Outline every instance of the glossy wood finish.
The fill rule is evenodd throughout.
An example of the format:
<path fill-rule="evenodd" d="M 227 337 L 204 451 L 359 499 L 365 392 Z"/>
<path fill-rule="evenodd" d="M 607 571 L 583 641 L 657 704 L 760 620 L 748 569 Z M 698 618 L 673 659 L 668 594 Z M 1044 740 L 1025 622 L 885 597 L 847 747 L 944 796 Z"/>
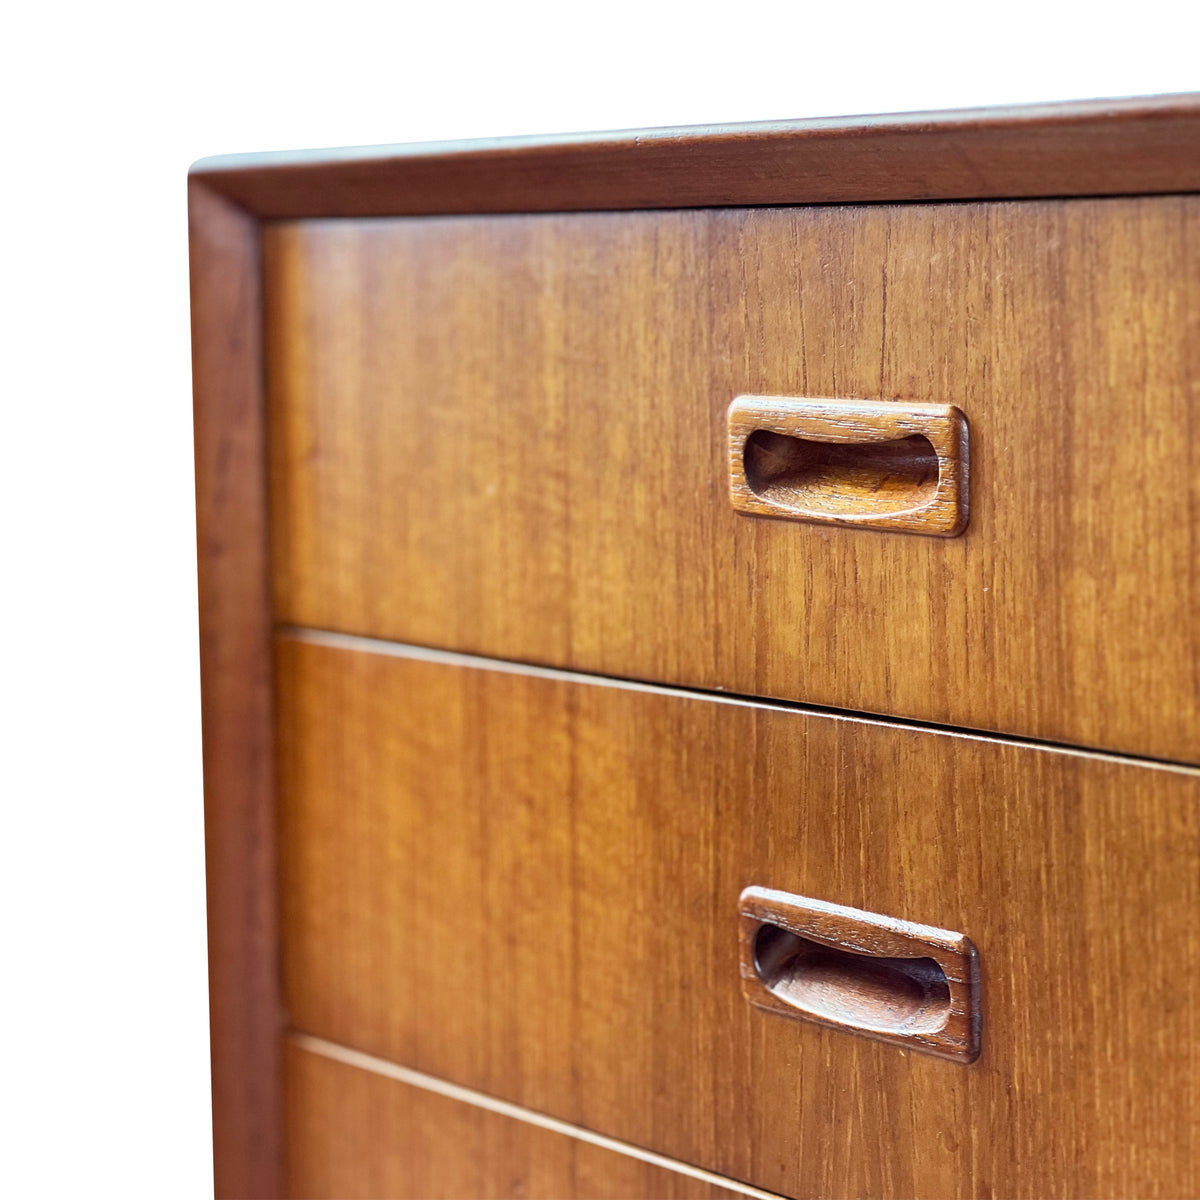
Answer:
<path fill-rule="evenodd" d="M 354 650 L 283 637 L 278 644 L 284 987 L 296 1027 L 758 1186 L 801 1197 L 1179 1197 L 1200 1191 L 1200 940 L 1192 914 L 1200 910 L 1200 773 L 762 705 Z M 764 1012 L 745 1002 L 739 982 L 738 895 L 750 883 L 963 932 L 979 947 L 985 1010 L 983 1055 L 969 1066 Z"/>
<path fill-rule="evenodd" d="M 281 1097 L 279 1035 L 283 1025 L 277 961 L 271 627 L 268 575 L 258 236 L 257 223 L 194 181 L 189 193 L 199 599 L 215 1177 L 217 1197 L 278 1197 L 282 1187 Z"/>
<path fill-rule="evenodd" d="M 728 411 L 728 451 L 731 501 L 735 509 L 746 514 L 951 537 L 965 529 L 969 513 L 969 441 L 967 420 L 955 406 L 908 404 L 892 401 L 831 400 L 812 398 L 739 396 Z"/>
<path fill-rule="evenodd" d="M 1200 197 L 1058 202 L 282 223 L 265 231 L 275 604 L 282 621 L 612 674 L 787 699 L 1187 761 L 1200 759 L 1200 638 L 1196 532 L 1200 520 Z M 971 424 L 971 523 L 959 539 L 936 539 L 744 517 L 729 506 L 725 410 L 741 394 L 956 403 Z"/>
<path fill-rule="evenodd" d="M 288 1120 L 288 1194 L 298 1200 L 444 1200 L 564 1200 L 727 1200 L 743 1194 L 588 1142 L 398 1081 L 311 1051 L 302 1040 L 291 1040 L 286 1049 Z"/>
<path fill-rule="evenodd" d="M 292 217 L 629 209 L 1161 193 L 1200 190 L 1200 97 L 1194 94 L 1111 101 L 599 134 L 241 156 L 203 160 L 192 169 L 197 178 L 262 217 Z"/>
<path fill-rule="evenodd" d="M 217 1194 L 277 1195 L 282 1186 L 269 632 L 257 257 L 261 219 L 1160 194 L 1161 200 L 354 224 L 270 232 L 274 373 L 297 408 L 276 444 L 274 483 L 296 528 L 365 515 L 362 544 L 331 525 L 312 548 L 283 542 L 287 603 L 353 596 L 355 628 L 1196 759 L 1197 98 L 247 158 L 198 164 L 190 182 Z M 366 1028 L 378 1044 L 416 1042 L 428 1063 L 629 1128 L 647 1121 L 657 1143 L 800 1181 L 813 1195 L 1197 1195 L 1195 779 L 1063 754 L 688 700 L 651 714 L 525 693 L 517 681 L 383 687 L 399 721 L 366 755 L 351 739 L 380 731 L 359 667 L 346 672 L 285 652 L 291 765 L 317 762 L 342 794 L 288 786 L 292 835 L 329 824 L 291 857 L 290 933 L 319 986 L 299 1007 L 340 1028 Z M 971 1068 L 757 1013 L 723 990 L 737 945 L 716 939 L 740 880 L 939 921 L 980 938 L 989 970 L 987 1045 Z M 982 504 L 955 543 L 813 527 L 788 541 L 781 522 L 733 516 L 720 479 L 723 408 L 740 391 L 963 403 L 988 438 L 975 459 Z M 293 1116 L 308 1123 L 298 1160 L 373 1192 L 380 1120 L 399 1105 L 405 1130 L 442 1147 L 388 1081 L 314 1070 Z M 604 1168 L 576 1159 L 563 1189 L 532 1160 L 561 1151 L 454 1124 L 487 1161 L 551 1189 L 579 1191 Z M 340 736 L 313 691 L 331 671 L 330 705 L 354 693 Z M 448 871 L 444 895 L 473 895 L 475 905 L 440 908 L 430 899 L 431 875 Z M 716 507 L 754 530 L 720 544 Z M 380 992 L 344 995 L 347 978 Z"/>

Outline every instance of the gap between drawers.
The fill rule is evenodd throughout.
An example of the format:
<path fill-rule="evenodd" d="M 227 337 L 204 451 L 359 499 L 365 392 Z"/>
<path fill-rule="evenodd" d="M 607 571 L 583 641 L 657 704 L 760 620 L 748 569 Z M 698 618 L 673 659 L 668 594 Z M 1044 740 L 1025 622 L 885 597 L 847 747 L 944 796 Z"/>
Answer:
<path fill-rule="evenodd" d="M 1124 763 L 1200 777 L 1200 766 L 1180 761 L 1084 747 L 1049 740 L 1005 734 L 804 703 L 689 686 L 661 684 L 622 677 L 552 667 L 303 626 L 282 623 L 275 626 L 275 636 L 331 648 L 459 667 L 541 678 L 587 686 L 610 687 L 657 695 L 687 697 L 740 707 L 755 707 L 802 713 L 833 720 L 921 731 L 945 736 L 1020 747 L 1117 763 Z"/>

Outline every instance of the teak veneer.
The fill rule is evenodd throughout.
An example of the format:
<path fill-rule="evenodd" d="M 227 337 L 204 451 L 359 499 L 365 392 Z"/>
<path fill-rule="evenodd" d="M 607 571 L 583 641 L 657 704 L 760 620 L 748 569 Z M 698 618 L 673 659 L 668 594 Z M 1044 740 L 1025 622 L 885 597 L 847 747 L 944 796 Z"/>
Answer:
<path fill-rule="evenodd" d="M 1181 1197 L 1200 1195 L 1200 939 L 1192 917 L 1200 906 L 1200 553 L 1200 97 L 206 160 L 189 177 L 216 1194 L 221 1195 L 662 1195 Z M 748 945 L 746 887 L 863 913 L 884 940 L 836 924 Z M 893 438 L 887 422 L 904 408 L 951 423 Z M 944 1010 L 957 1020 L 935 1056 L 902 1045 L 934 1032 Z M 824 404 L 887 410 L 839 443 L 847 409 Z M 932 954 L 899 956 L 907 921 L 925 930 Z M 760 406 L 740 425 L 737 397 Z"/>
<path fill-rule="evenodd" d="M 275 613 L 289 623 L 627 677 L 800 701 L 1191 762 L 1200 750 L 1200 589 L 1196 537 L 1200 490 L 1200 196 L 1151 199 L 285 223 L 269 227 L 264 242 Z M 957 405 L 971 422 L 970 526 L 954 540 L 744 517 L 729 501 L 727 408 L 745 395 L 854 397 Z"/>
<path fill-rule="evenodd" d="M 1189 917 L 1200 909 L 1200 772 L 744 702 L 422 658 L 425 653 L 306 634 L 278 641 L 282 955 L 287 1010 L 298 1028 L 782 1195 L 842 1200 L 857 1197 L 1184 1196 L 1200 1190 L 1200 1007 L 1188 1000 L 1200 971 L 1200 939 Z M 743 999 L 739 938 L 743 889 L 760 884 L 904 920 L 966 934 L 979 950 L 983 1053 L 969 1065 L 766 1012 Z"/>

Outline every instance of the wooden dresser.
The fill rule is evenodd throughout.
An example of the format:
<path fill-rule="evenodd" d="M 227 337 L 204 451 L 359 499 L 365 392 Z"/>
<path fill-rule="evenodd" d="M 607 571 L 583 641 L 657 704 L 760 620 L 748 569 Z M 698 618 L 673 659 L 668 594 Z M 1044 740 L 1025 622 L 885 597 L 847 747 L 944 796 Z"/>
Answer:
<path fill-rule="evenodd" d="M 1200 97 L 205 161 L 189 177 L 217 1192 L 226 1197 L 1050 1197 L 1200 1196 Z"/>

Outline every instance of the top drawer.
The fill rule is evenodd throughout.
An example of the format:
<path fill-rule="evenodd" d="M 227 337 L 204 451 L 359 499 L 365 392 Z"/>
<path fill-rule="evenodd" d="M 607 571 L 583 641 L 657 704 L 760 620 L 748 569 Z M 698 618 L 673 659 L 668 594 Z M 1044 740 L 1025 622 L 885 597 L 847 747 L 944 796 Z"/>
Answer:
<path fill-rule="evenodd" d="M 1200 628 L 1195 619 L 1200 460 L 1200 197 L 944 205 L 310 221 L 268 225 L 264 241 L 275 606 L 280 621 L 605 673 L 758 694 L 1181 759 L 1196 759 Z M 971 431 L 970 524 L 953 539 L 780 521 L 735 513 L 729 501 L 725 413 L 733 397 L 745 394 L 954 403 L 967 414 Z"/>

